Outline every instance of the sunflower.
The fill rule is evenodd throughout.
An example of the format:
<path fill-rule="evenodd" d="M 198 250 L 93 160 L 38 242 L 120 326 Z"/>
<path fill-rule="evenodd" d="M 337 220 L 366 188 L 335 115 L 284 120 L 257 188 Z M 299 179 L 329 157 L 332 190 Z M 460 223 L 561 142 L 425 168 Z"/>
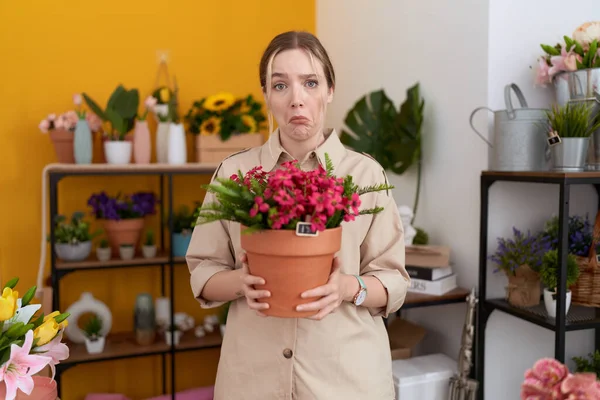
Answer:
<path fill-rule="evenodd" d="M 232 106 L 235 102 L 235 98 L 233 94 L 225 92 L 221 92 L 219 93 L 208 97 L 204 103 L 204 108 L 211 111 L 220 111 L 225 110 Z"/>
<path fill-rule="evenodd" d="M 249 115 L 242 115 L 241 118 L 244 125 L 249 128 L 249 132 L 256 132 L 257 126 L 256 120 L 251 116 Z"/>
<path fill-rule="evenodd" d="M 170 99 L 170 92 L 169 88 L 165 87 L 164 87 L 159 91 L 160 100 L 163 104 L 167 103 Z"/>
<path fill-rule="evenodd" d="M 216 135 L 220 133 L 221 125 L 221 119 L 216 117 L 210 117 L 210 118 L 206 120 L 201 124 L 200 129 L 200 134 L 205 136 L 212 135 Z"/>

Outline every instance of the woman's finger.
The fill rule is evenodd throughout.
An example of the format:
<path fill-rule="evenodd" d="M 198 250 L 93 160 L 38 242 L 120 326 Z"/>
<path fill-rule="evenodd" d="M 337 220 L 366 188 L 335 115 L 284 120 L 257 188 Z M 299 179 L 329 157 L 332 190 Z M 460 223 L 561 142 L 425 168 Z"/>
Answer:
<path fill-rule="evenodd" d="M 333 293 L 337 292 L 337 284 L 333 283 L 328 283 L 328 284 L 315 288 L 306 291 L 301 294 L 301 298 L 321 297 L 329 295 Z"/>
<path fill-rule="evenodd" d="M 335 304 L 339 297 L 337 293 L 332 293 L 314 302 L 303 304 L 297 306 L 297 311 L 312 311 L 321 310 L 327 308 L 331 303 Z"/>
<path fill-rule="evenodd" d="M 334 302 L 323 309 L 319 311 L 316 315 L 309 317 L 309 319 L 317 320 L 321 320 L 322 319 L 329 314 L 334 312 L 336 305 Z"/>

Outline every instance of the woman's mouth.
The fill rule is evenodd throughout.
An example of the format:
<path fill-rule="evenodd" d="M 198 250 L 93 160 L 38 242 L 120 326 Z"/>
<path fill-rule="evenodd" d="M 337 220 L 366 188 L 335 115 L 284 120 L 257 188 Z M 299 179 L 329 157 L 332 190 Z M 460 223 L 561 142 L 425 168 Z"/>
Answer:
<path fill-rule="evenodd" d="M 293 116 L 289 121 L 289 123 L 294 124 L 304 124 L 310 121 L 309 120 L 309 119 L 305 117 L 301 116 Z"/>

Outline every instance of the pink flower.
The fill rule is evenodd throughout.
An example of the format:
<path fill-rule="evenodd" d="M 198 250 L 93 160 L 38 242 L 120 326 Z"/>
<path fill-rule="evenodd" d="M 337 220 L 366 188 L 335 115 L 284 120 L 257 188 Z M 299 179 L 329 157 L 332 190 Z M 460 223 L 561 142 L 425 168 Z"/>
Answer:
<path fill-rule="evenodd" d="M 562 71 L 573 71 L 577 70 L 576 60 L 577 61 L 581 62 L 582 60 L 581 56 L 575 53 L 574 52 L 574 46 L 568 51 L 563 47 L 561 50 L 561 56 L 551 56 L 550 60 L 552 65 L 548 72 L 551 77 Z"/>
<path fill-rule="evenodd" d="M 64 118 L 61 116 L 60 116 L 54 121 L 54 125 L 55 129 L 59 129 L 64 128 L 65 122 L 64 123 Z"/>
<path fill-rule="evenodd" d="M 551 358 L 542 358 L 535 363 L 532 369 L 527 370 L 525 374 L 525 379 L 521 387 L 521 400 L 546 400 L 561 399 L 554 396 L 560 384 L 569 374 L 567 367 L 555 359 Z"/>
<path fill-rule="evenodd" d="M 551 78 L 549 74 L 549 68 L 550 68 L 545 58 L 540 58 L 538 65 L 538 67 L 536 71 L 535 84 L 536 85 L 544 86 L 551 81 Z"/>
<path fill-rule="evenodd" d="M 575 374 L 572 374 L 562 381 L 561 386 L 561 390 L 562 394 L 566 395 L 565 400 L 585 400 L 600 399 L 600 386 L 596 380 L 597 378 L 596 373 L 579 373 Z"/>
<path fill-rule="evenodd" d="M 46 119 L 45 119 L 40 122 L 39 127 L 40 131 L 47 134 L 50 126 L 50 122 Z"/>
<path fill-rule="evenodd" d="M 25 336 L 25 340 L 22 347 L 11 344 L 10 358 L 0 369 L 0 382 L 5 382 L 6 388 L 6 400 L 11 400 L 15 399 L 18 389 L 29 396 L 34 388 L 34 383 L 31 376 L 39 372 L 52 361 L 51 357 L 30 354 L 31 348 L 33 341 L 33 330 L 28 330 Z"/>
<path fill-rule="evenodd" d="M 52 113 L 53 114 L 49 114 L 47 118 L 49 122 L 50 121 L 54 121 L 56 118 L 56 114 Z"/>
<path fill-rule="evenodd" d="M 145 106 L 149 109 L 153 109 L 154 107 L 157 103 L 157 99 L 151 96 L 148 96 L 145 101 Z"/>
<path fill-rule="evenodd" d="M 73 101 L 76 106 L 80 106 L 82 103 L 82 96 L 78 93 L 77 93 L 73 95 Z"/>
<path fill-rule="evenodd" d="M 35 352 L 44 355 L 42 356 L 50 357 L 51 361 L 49 363 L 52 373 L 52 379 L 54 379 L 55 373 L 55 365 L 68 358 L 70 353 L 67 345 L 62 342 L 63 333 L 64 329 L 61 329 L 54 339 L 46 344 L 42 346 L 35 348 Z"/>
<path fill-rule="evenodd" d="M 91 131 L 96 132 L 100 131 L 100 130 L 102 126 L 102 120 L 94 113 L 90 112 L 86 114 L 86 121 L 87 121 Z"/>

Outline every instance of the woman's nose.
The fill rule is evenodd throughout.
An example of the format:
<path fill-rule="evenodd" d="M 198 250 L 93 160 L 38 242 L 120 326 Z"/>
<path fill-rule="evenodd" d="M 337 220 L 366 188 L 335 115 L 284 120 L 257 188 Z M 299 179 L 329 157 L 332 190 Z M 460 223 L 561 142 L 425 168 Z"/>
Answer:
<path fill-rule="evenodd" d="M 298 88 L 293 88 L 292 91 L 292 100 L 291 104 L 292 108 L 296 108 L 305 106 L 304 105 L 303 94 L 302 89 Z"/>

